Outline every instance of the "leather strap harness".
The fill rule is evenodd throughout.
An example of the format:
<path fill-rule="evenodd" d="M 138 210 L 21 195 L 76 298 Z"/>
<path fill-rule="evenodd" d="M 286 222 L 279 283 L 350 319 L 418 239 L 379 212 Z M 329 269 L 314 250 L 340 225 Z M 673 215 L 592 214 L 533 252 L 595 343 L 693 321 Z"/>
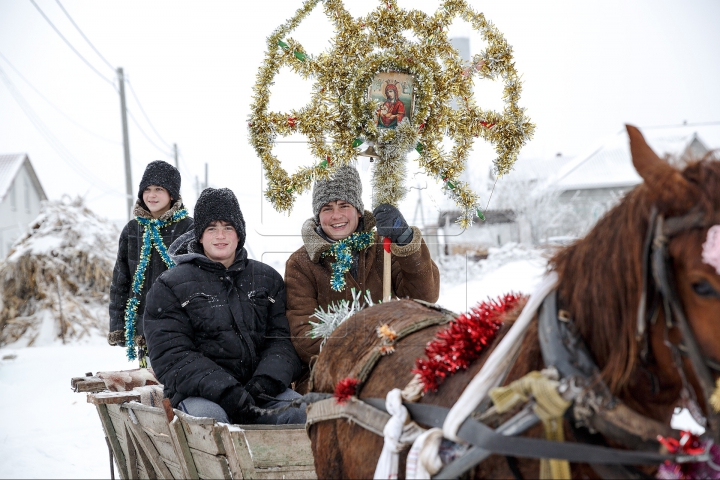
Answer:
<path fill-rule="evenodd" d="M 649 355 L 648 325 L 654 324 L 658 316 L 659 308 L 663 309 L 667 330 L 677 326 L 682 336 L 682 343 L 676 347 L 678 353 L 688 357 L 701 388 L 706 401 L 710 398 L 715 388 L 715 382 L 711 370 L 720 373 L 720 364 L 704 356 L 690 327 L 677 291 L 671 258 L 668 252 L 668 245 L 671 238 L 687 230 L 707 228 L 718 222 L 708 221 L 708 217 L 696 208 L 684 216 L 665 218 L 653 207 L 650 217 L 648 230 L 644 246 L 643 259 L 643 289 L 638 311 L 636 338 L 642 344 L 642 359 L 646 362 Z M 709 408 L 705 415 L 708 423 L 708 433 L 716 443 L 720 442 L 720 416 Z"/>

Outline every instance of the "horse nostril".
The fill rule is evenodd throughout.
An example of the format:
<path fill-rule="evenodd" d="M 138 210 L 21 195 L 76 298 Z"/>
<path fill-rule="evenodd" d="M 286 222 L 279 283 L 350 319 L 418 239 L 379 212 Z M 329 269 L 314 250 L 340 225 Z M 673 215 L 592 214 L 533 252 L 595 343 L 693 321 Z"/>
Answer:
<path fill-rule="evenodd" d="M 709 281 L 703 280 L 692 284 L 692 287 L 695 293 L 703 297 L 715 297 L 720 298 L 720 293 L 711 285 Z"/>

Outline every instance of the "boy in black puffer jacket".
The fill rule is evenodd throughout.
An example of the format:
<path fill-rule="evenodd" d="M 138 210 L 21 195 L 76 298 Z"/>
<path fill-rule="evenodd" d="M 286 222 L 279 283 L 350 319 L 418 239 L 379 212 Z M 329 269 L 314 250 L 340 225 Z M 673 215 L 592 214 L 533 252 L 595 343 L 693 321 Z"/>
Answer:
<path fill-rule="evenodd" d="M 272 409 L 300 396 L 287 387 L 300 371 L 300 361 L 290 341 L 288 323 L 285 313 L 285 287 L 281 276 L 268 265 L 248 259 L 245 247 L 245 223 L 236 197 L 230 190 L 208 188 L 203 191 L 195 207 L 195 227 L 172 244 L 170 253 L 177 266 L 160 276 L 148 294 L 144 320 L 144 329 L 153 368 L 173 406 L 195 416 L 211 417 L 223 422 L 276 424 L 305 422 L 304 410 L 291 408 L 277 415 L 257 416 L 250 407 L 256 404 L 265 409 Z M 283 400 L 278 402 L 267 397 Z"/>
<path fill-rule="evenodd" d="M 128 360 L 139 358 L 141 366 L 146 367 L 146 350 L 142 327 L 142 317 L 145 306 L 145 298 L 151 286 L 161 273 L 174 265 L 166 250 L 172 242 L 193 227 L 193 222 L 184 207 L 180 196 L 181 176 L 176 168 L 164 161 L 159 160 L 148 163 L 139 186 L 138 198 L 133 211 L 135 218 L 126 225 L 120 236 L 118 252 L 110 292 L 110 326 L 108 338 L 109 344 L 127 347 Z"/>

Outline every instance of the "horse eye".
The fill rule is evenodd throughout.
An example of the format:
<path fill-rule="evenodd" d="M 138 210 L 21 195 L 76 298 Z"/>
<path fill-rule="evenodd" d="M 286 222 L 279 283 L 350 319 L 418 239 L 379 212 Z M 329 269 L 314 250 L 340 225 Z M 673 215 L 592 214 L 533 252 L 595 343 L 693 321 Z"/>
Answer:
<path fill-rule="evenodd" d="M 706 280 L 693 284 L 692 287 L 695 293 L 703 297 L 712 297 L 712 296 L 720 298 L 720 292 L 714 289 L 712 285 Z"/>

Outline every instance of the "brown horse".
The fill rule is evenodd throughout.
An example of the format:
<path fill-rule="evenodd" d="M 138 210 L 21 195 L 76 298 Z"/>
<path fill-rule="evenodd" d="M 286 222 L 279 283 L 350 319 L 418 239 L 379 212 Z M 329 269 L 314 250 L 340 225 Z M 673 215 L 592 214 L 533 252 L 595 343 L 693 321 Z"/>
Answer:
<path fill-rule="evenodd" d="M 556 253 L 548 266 L 558 274 L 557 302 L 569 315 L 613 395 L 636 413 L 668 425 L 686 384 L 710 420 L 708 427 L 718 429 L 708 406 L 708 383 L 714 379 L 707 371 L 697 374 L 689 356 L 679 360 L 677 345 L 694 346 L 689 330 L 668 322 L 670 316 L 657 300 L 659 287 L 648 289 L 649 268 L 644 263 L 648 232 L 657 224 L 655 212 L 664 218 L 681 217 L 667 243 L 672 292 L 676 292 L 682 312 L 673 310 L 674 318 L 684 313 L 704 360 L 720 361 L 720 282 L 720 265 L 704 264 L 702 254 L 709 227 L 720 224 L 720 162 L 708 159 L 690 164 L 681 172 L 654 154 L 637 129 L 628 125 L 633 164 L 645 182 L 626 195 L 620 204 L 606 214 L 586 237 Z M 399 301 L 365 309 L 339 327 L 323 350 L 314 368 L 314 391 L 331 393 L 341 379 L 355 375 L 367 356 L 377 344 L 376 327 L 391 321 L 411 323 L 448 314 L 410 301 Z M 347 420 L 328 420 L 309 427 L 317 474 L 321 478 L 372 478 L 383 444 L 383 438 Z M 413 377 L 415 358 L 423 358 L 425 344 L 447 325 L 437 324 L 410 334 L 397 343 L 395 353 L 381 358 L 364 384 L 358 398 L 384 398 L 391 388 L 404 388 Z M 467 369 L 447 378 L 438 391 L 425 394 L 418 403 L 451 407 L 486 359 L 491 347 Z M 538 324 L 534 318 L 523 340 L 520 354 L 507 377 L 506 383 L 544 367 L 538 336 Z M 526 478 L 538 477 L 538 460 L 520 460 L 512 470 L 508 460 L 495 454 L 475 468 L 474 476 L 485 478 L 507 478 L 520 473 Z M 571 463 L 572 477 L 598 477 L 588 465 Z M 510 315 L 496 338 L 496 344 L 514 321 Z M 566 441 L 579 441 L 565 421 Z M 524 435 L 541 437 L 542 429 L 537 425 Z M 400 477 L 404 476 L 406 450 L 400 454 Z M 617 445 L 613 438 L 606 438 L 606 444 Z"/>

